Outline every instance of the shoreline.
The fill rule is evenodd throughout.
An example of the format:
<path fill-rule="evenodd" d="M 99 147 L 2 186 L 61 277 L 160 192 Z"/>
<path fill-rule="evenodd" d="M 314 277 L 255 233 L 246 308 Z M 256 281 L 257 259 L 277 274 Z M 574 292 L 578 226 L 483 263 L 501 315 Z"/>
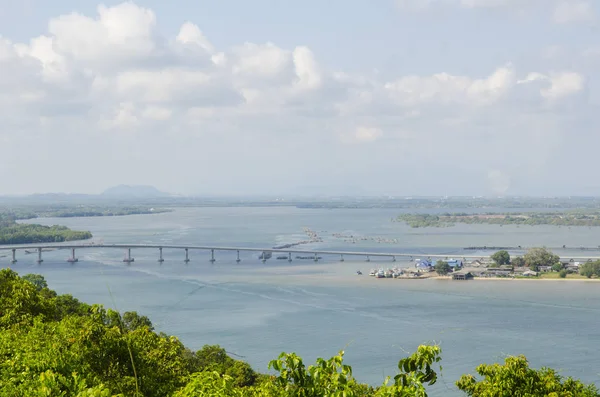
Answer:
<path fill-rule="evenodd" d="M 473 277 L 475 278 L 465 281 L 563 281 L 594 282 L 600 282 L 600 279 L 576 278 L 539 278 L 535 277 L 527 278 L 522 277 L 518 278 L 504 277 Z M 445 280 L 454 281 L 451 277 L 445 276 L 436 276 L 432 277 L 428 277 L 431 279 L 440 280 Z"/>

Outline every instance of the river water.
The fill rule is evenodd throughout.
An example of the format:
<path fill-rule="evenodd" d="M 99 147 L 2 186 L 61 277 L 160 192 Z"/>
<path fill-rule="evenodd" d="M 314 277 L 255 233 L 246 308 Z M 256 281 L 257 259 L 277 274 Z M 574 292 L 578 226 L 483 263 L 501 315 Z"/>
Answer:
<path fill-rule="evenodd" d="M 330 357 L 343 348 L 358 380 L 379 385 L 386 376 L 395 374 L 397 362 L 422 343 L 439 343 L 442 348 L 442 378 L 432 390 L 431 396 L 461 395 L 453 385 L 461 374 L 473 372 L 478 363 L 502 361 L 506 355 L 525 354 L 534 367 L 548 366 L 588 382 L 600 383 L 593 347 L 599 340 L 600 283 L 581 281 L 472 281 L 375 279 L 365 275 L 374 267 L 393 267 L 387 259 L 366 263 L 362 260 L 327 258 L 317 263 L 299 260 L 259 262 L 256 253 L 242 253 L 242 263 L 235 263 L 235 253 L 216 253 L 217 262 L 211 265 L 208 252 L 190 251 L 190 264 L 183 264 L 184 252 L 164 250 L 165 263 L 159 265 L 157 251 L 133 250 L 134 264 L 125 265 L 122 250 L 91 248 L 78 251 L 79 263 L 67 264 L 68 251 L 45 252 L 43 265 L 35 264 L 35 255 L 21 255 L 13 268 L 20 273 L 43 273 L 52 288 L 91 303 L 101 303 L 121 311 L 134 310 L 149 316 L 158 330 L 177 336 L 194 350 L 205 344 L 219 344 L 264 372 L 268 362 L 283 351 L 295 351 L 309 363 L 317 357 Z M 600 228 L 581 227 L 466 225 L 435 229 L 413 229 L 392 220 L 399 210 L 336 210 L 271 207 L 267 208 L 182 208 L 170 213 L 121 217 L 38 219 L 32 222 L 54 224 L 92 231 L 97 242 L 112 243 L 269 247 L 308 239 L 302 228 L 308 227 L 322 237 L 323 242 L 303 245 L 296 248 L 387 252 L 438 253 L 461 257 L 466 246 L 500 246 L 597 247 L 600 241 Z M 332 236 L 336 233 L 355 236 L 353 242 Z M 577 256 L 582 252 L 556 249 L 556 253 Z M 600 255 L 589 250 L 584 255 Z M 365 276 L 355 274 L 359 268 Z"/>

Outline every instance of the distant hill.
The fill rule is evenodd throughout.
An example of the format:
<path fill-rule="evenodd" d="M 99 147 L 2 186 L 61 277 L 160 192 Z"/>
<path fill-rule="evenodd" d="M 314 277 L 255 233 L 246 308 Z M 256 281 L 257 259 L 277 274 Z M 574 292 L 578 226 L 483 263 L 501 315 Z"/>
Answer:
<path fill-rule="evenodd" d="M 109 188 L 102 193 L 102 196 L 119 197 L 134 197 L 138 198 L 155 197 L 166 197 L 170 196 L 169 194 L 161 191 L 152 186 L 140 185 L 120 185 L 113 187 Z"/>

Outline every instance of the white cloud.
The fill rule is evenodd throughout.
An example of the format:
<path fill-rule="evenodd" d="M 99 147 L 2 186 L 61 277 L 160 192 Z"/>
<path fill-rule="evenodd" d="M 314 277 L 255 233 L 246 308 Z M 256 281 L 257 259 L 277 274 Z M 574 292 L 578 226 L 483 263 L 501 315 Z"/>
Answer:
<path fill-rule="evenodd" d="M 446 72 L 442 64 L 436 73 L 400 74 L 384 79 L 375 74 L 330 70 L 319 62 L 319 53 L 301 45 L 284 48 L 273 42 L 240 44 L 231 48 L 217 48 L 194 22 L 184 22 L 172 37 L 159 36 L 159 19 L 152 11 L 129 2 L 112 7 L 99 6 L 95 17 L 74 13 L 53 18 L 45 34 L 20 43 L 0 37 L 0 142 L 0 157 L 8 164 L 16 164 L 26 154 L 29 166 L 14 170 L 14 179 L 6 185 L 20 184 L 20 191 L 60 189 L 47 180 L 32 188 L 27 181 L 35 174 L 27 167 L 38 168 L 51 159 L 56 169 L 73 169 L 72 161 L 86 162 L 77 178 L 65 178 L 65 190 L 84 191 L 101 182 L 103 188 L 126 175 L 151 183 L 154 175 L 165 190 L 192 192 L 205 188 L 259 191 L 264 182 L 261 172 L 269 174 L 269 182 L 275 186 L 303 185 L 301 178 L 329 178 L 328 169 L 341 169 L 349 182 L 359 174 L 365 184 L 377 179 L 367 171 L 388 168 L 408 170 L 419 162 L 425 149 L 428 160 L 420 172 L 439 165 L 448 152 L 463 152 L 467 141 L 472 158 L 486 165 L 490 142 L 499 147 L 511 147 L 516 139 L 540 146 L 546 156 L 560 141 L 560 115 L 570 114 L 569 98 L 583 98 L 588 78 L 575 70 L 527 70 L 511 62 L 475 75 Z M 486 186 L 491 178 L 518 184 L 509 167 L 545 163 L 550 160 L 527 153 L 507 164 L 489 164 L 486 169 L 503 171 L 481 176 L 481 184 Z M 549 125 L 557 138 L 550 143 L 538 140 L 539 125 Z M 462 7 L 483 7 L 484 2 L 463 2 Z M 10 170 L 1 170 L 3 177 L 12 175 Z M 554 112 L 548 116 L 549 103 Z M 464 63 L 476 62 L 476 56 Z"/>
<path fill-rule="evenodd" d="M 432 102 L 446 104 L 457 103 L 479 105 L 490 104 L 503 97 L 516 82 L 514 69 L 510 65 L 498 69 L 488 77 L 480 79 L 473 79 L 466 76 L 454 76 L 447 73 L 440 73 L 425 77 L 417 76 L 407 76 L 395 81 L 385 84 L 385 88 L 396 101 L 405 106 L 409 106 Z"/>
<path fill-rule="evenodd" d="M 200 47 L 208 53 L 212 53 L 214 49 L 212 45 L 209 41 L 203 34 L 197 25 L 195 25 L 189 22 L 187 22 L 182 25 L 179 33 L 176 38 L 177 41 L 183 44 L 195 45 Z"/>
<path fill-rule="evenodd" d="M 574 72 L 563 72 L 559 73 L 552 73 L 549 75 L 545 75 L 538 73 L 531 73 L 523 80 L 519 81 L 520 84 L 524 84 L 534 82 L 542 82 L 546 83 L 541 87 L 539 92 L 543 98 L 554 100 L 559 100 L 573 95 L 583 91 L 585 84 L 585 80 L 583 76 Z"/>
<path fill-rule="evenodd" d="M 149 57 L 158 50 L 155 33 L 156 19 L 154 12 L 148 9 L 142 8 L 129 1 L 113 7 L 98 6 L 98 18 L 92 18 L 75 13 L 52 19 L 49 23 L 49 32 L 55 39 L 54 45 L 56 50 L 77 61 L 101 63 L 106 62 L 121 62 Z"/>
<path fill-rule="evenodd" d="M 592 21 L 595 19 L 594 10 L 590 1 L 582 0 L 561 0 L 555 7 L 553 15 L 555 22 L 561 24 Z"/>

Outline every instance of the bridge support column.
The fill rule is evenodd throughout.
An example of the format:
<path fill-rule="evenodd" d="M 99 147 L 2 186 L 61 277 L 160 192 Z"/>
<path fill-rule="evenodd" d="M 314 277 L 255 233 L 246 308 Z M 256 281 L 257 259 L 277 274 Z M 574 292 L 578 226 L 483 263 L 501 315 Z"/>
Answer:
<path fill-rule="evenodd" d="M 164 262 L 163 255 L 163 248 L 161 247 L 159 247 L 159 257 L 158 261 L 159 263 L 163 263 Z"/>
<path fill-rule="evenodd" d="M 370 258 L 369 255 L 367 255 L 366 260 L 366 262 L 370 262 Z"/>
<path fill-rule="evenodd" d="M 189 257 L 189 253 L 188 248 L 185 248 L 185 258 L 184 262 L 187 263 L 191 262 L 190 261 Z"/>
<path fill-rule="evenodd" d="M 43 262 L 42 255 L 42 249 L 40 248 L 38 248 L 38 256 L 37 263 L 40 264 Z"/>
<path fill-rule="evenodd" d="M 237 255 L 236 262 L 239 263 L 241 262 L 240 256 L 240 252 L 241 251 L 237 250 Z"/>
<path fill-rule="evenodd" d="M 314 262 L 318 262 L 318 256 L 316 252 L 314 255 Z"/>
<path fill-rule="evenodd" d="M 264 250 L 262 253 L 262 263 L 266 263 L 267 258 L 266 253 Z"/>
<path fill-rule="evenodd" d="M 211 249 L 211 257 L 210 262 L 213 263 L 216 261 L 214 255 L 214 249 Z"/>
<path fill-rule="evenodd" d="M 70 263 L 73 263 L 78 262 L 78 258 L 76 258 L 75 253 L 75 248 L 72 248 L 71 251 L 71 257 L 66 260 Z"/>
<path fill-rule="evenodd" d="M 292 254 L 290 251 L 288 254 L 288 262 L 292 263 L 290 262 L 292 262 Z"/>
<path fill-rule="evenodd" d="M 12 258 L 11 263 L 14 264 L 17 262 L 16 255 L 16 249 L 12 249 Z"/>
<path fill-rule="evenodd" d="M 396 262 L 396 257 L 394 256 L 392 256 L 392 261 L 395 262 Z"/>
<path fill-rule="evenodd" d="M 344 262 L 344 257 L 342 253 L 340 256 L 340 262 Z"/>
<path fill-rule="evenodd" d="M 123 262 L 130 264 L 130 263 L 134 262 L 134 258 L 132 257 L 131 256 L 131 248 L 127 248 L 126 255 L 126 256 L 123 260 Z"/>

